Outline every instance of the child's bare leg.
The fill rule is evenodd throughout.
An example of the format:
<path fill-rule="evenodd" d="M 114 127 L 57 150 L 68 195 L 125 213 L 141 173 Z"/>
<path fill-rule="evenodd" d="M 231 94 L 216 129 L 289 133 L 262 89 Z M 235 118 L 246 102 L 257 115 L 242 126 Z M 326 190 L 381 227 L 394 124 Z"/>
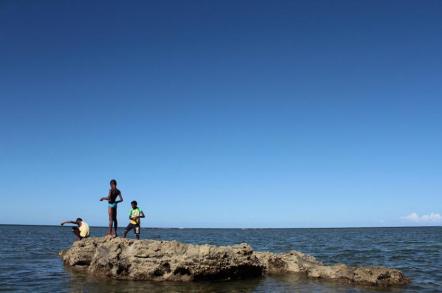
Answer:
<path fill-rule="evenodd" d="M 76 237 L 78 239 L 76 240 L 81 240 L 82 238 L 80 235 L 80 231 L 78 227 L 72 227 L 72 231 Z"/>
<path fill-rule="evenodd" d="M 112 212 L 113 217 L 114 231 L 116 237 L 117 235 L 117 230 L 118 226 L 117 217 L 117 208 L 115 208 L 117 207 L 113 208 L 113 214 Z"/>
<path fill-rule="evenodd" d="M 112 227 L 113 223 L 113 210 L 110 206 L 108 209 L 109 221 L 109 230 L 107 235 L 112 235 L 113 233 Z"/>
<path fill-rule="evenodd" d="M 140 225 L 136 226 L 134 230 L 135 230 L 136 239 L 139 240 L 140 240 L 140 226 L 138 226 Z"/>

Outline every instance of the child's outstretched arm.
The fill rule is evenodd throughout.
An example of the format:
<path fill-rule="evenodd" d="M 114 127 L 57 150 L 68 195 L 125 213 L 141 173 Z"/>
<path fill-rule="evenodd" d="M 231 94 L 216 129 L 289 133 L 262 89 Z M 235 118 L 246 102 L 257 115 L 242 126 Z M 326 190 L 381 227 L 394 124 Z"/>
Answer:
<path fill-rule="evenodd" d="M 145 215 L 143 211 L 141 211 L 139 217 L 140 218 L 145 218 Z"/>
<path fill-rule="evenodd" d="M 65 221 L 60 224 L 62 227 L 63 225 L 68 223 L 71 224 L 78 224 L 76 222 L 72 221 Z"/>
<path fill-rule="evenodd" d="M 100 201 L 107 200 L 105 201 L 109 201 L 110 197 L 110 195 L 111 191 L 109 189 L 109 193 L 107 197 L 104 197 L 100 198 Z"/>

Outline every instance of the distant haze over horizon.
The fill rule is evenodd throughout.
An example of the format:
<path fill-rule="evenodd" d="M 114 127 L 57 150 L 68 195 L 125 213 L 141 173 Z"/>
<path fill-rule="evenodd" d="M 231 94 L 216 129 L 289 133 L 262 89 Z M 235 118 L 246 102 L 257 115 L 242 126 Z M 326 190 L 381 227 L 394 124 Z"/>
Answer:
<path fill-rule="evenodd" d="M 125 200 L 118 208 L 119 226 L 127 226 L 130 201 L 137 200 L 147 217 L 143 222 L 144 227 L 331 227 L 440 226 L 442 222 L 442 1 L 428 1 L 230 1 L 214 2 L 200 1 L 86 2 L 62 0 L 32 2 L 7 0 L 0 2 L 0 170 L 1 189 L 0 224 L 55 224 L 81 217 L 92 225 L 107 226 L 107 203 L 98 200 L 108 193 L 110 179 L 115 178 Z"/>

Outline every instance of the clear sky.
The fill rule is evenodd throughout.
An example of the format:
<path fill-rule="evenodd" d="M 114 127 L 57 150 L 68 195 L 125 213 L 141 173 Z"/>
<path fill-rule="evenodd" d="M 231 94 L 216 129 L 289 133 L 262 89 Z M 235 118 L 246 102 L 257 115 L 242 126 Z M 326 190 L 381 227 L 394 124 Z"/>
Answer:
<path fill-rule="evenodd" d="M 0 174 L 1 190 L 0 223 L 53 224 L 80 216 L 93 225 L 106 225 L 107 205 L 97 200 L 108 193 L 108 180 L 116 178 L 126 201 L 119 206 L 119 225 L 126 225 L 130 201 L 136 198 L 148 217 L 145 226 L 164 227 L 320 227 L 418 225 L 441 224 L 442 206 L 442 1 L 436 1 L 141 1 L 4 1 L 0 2 Z"/>

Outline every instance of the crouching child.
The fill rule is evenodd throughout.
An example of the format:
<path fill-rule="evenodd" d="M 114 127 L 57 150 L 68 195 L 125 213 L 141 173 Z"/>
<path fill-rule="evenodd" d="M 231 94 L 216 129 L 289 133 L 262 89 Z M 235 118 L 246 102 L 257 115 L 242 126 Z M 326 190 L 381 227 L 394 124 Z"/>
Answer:
<path fill-rule="evenodd" d="M 129 213 L 129 218 L 130 222 L 126 228 L 125 227 L 124 236 L 122 237 L 126 238 L 128 232 L 134 229 L 135 235 L 138 240 L 140 239 L 140 230 L 141 218 L 145 218 L 144 212 L 137 206 L 137 202 L 132 200 L 131 204 L 132 208 Z"/>
<path fill-rule="evenodd" d="M 78 240 L 89 237 L 89 226 L 83 219 L 79 218 L 78 218 L 74 221 L 66 221 L 61 223 L 61 226 L 64 226 L 66 224 L 73 224 L 77 226 L 72 227 L 72 231 Z"/>

